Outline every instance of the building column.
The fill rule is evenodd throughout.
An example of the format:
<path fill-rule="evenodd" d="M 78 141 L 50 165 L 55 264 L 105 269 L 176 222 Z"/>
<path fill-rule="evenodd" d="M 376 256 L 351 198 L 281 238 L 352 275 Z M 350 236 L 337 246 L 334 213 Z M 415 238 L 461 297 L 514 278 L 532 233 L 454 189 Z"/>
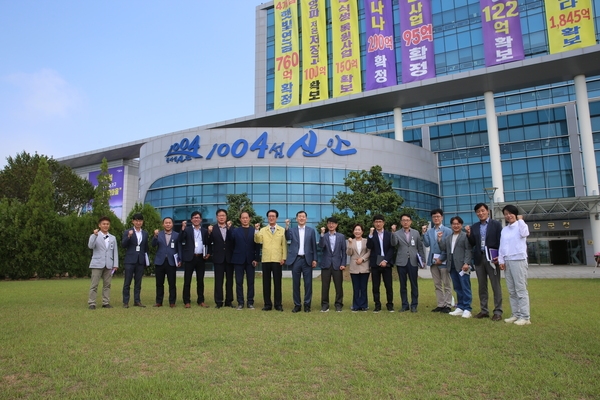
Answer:
<path fill-rule="evenodd" d="M 504 203 L 504 192 L 501 161 L 498 126 L 494 100 L 494 96 L 493 92 L 489 91 L 484 93 L 484 97 L 488 135 L 490 160 L 492 179 L 492 184 L 496 189 L 493 204 Z"/>
<path fill-rule="evenodd" d="M 399 107 L 393 109 L 394 120 L 395 138 L 395 139 L 399 141 L 404 141 L 403 133 L 402 114 L 402 109 Z"/>

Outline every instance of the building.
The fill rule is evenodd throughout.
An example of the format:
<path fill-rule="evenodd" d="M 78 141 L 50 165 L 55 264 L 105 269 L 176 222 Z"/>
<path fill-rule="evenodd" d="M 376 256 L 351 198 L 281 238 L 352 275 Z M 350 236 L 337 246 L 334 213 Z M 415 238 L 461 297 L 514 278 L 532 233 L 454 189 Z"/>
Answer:
<path fill-rule="evenodd" d="M 532 233 L 528 240 L 530 264 L 592 264 L 594 251 L 600 251 L 600 195 L 598 183 L 598 154 L 600 152 L 600 1 L 344 0 L 271 1 L 256 7 L 255 115 L 172 133 L 58 160 L 83 174 L 97 169 L 102 157 L 108 157 L 110 167 L 124 166 L 124 216 L 136 200 L 152 203 L 164 215 L 178 220 L 188 218 L 192 210 L 202 209 L 205 220 L 212 221 L 217 208 L 225 204 L 225 194 L 248 192 L 257 211 L 264 215 L 268 208 L 278 209 L 282 217 L 293 217 L 297 210 L 306 209 L 311 224 L 334 212 L 329 200 L 337 191 L 344 190 L 343 179 L 349 171 L 380 165 L 406 203 L 424 215 L 440 205 L 447 216 L 460 215 L 467 224 L 474 222 L 473 206 L 481 201 L 493 206 L 495 218 L 500 218 L 503 204 L 516 204 L 523 213 Z M 373 65 L 381 66 L 381 54 L 391 61 L 384 70 L 373 70 Z M 418 41 L 424 43 L 420 50 L 411 47 Z M 374 62 L 371 53 L 382 52 Z M 417 28 L 407 29 L 405 24 L 414 23 Z M 374 25 L 382 33 L 374 34 Z"/>

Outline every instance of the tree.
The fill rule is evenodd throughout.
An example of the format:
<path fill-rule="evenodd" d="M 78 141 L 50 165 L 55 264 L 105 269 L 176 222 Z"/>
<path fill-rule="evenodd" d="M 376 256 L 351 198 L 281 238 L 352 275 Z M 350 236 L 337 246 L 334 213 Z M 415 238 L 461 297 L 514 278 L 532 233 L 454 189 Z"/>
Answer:
<path fill-rule="evenodd" d="M 97 217 L 113 215 L 115 214 L 110 210 L 109 202 L 110 196 L 110 185 L 111 179 L 108 170 L 108 163 L 105 157 L 103 159 L 100 168 L 100 172 L 97 178 L 98 184 L 94 191 L 94 194 L 92 203 L 93 215 Z"/>
<path fill-rule="evenodd" d="M 372 224 L 373 215 L 380 214 L 384 216 L 387 228 L 394 224 L 399 225 L 400 217 L 404 212 L 412 216 L 414 229 L 420 226 L 426 222 L 421 219 L 413 208 L 403 207 L 404 199 L 392 188 L 392 183 L 383 176 L 381 167 L 377 165 L 368 170 L 352 171 L 344 180 L 344 185 L 349 189 L 348 193 L 339 191 L 331 201 L 339 211 L 332 215 L 338 219 L 338 231 L 352 238 L 353 224 L 358 223 L 363 225 L 367 233 Z M 327 217 L 316 227 L 326 226 Z"/>
<path fill-rule="evenodd" d="M 226 195 L 228 207 L 227 211 L 228 219 L 232 221 L 233 226 L 237 227 L 241 225 L 239 219 L 240 215 L 242 211 L 248 212 L 251 220 L 251 225 L 258 223 L 263 223 L 263 217 L 257 215 L 253 207 L 252 201 L 246 192 L 239 194 L 230 194 Z"/>
<path fill-rule="evenodd" d="M 23 152 L 14 157 L 7 157 L 7 164 L 0 173 L 0 191 L 3 197 L 19 200 L 24 205 L 29 199 L 30 189 L 35 179 L 40 161 L 45 160 L 50 172 L 49 181 L 53 185 L 52 194 L 54 211 L 62 215 L 73 213 L 79 213 L 89 202 L 93 196 L 93 186 L 85 179 L 74 173 L 70 167 L 61 164 L 52 158 L 42 155 L 35 154 L 33 155 Z"/>

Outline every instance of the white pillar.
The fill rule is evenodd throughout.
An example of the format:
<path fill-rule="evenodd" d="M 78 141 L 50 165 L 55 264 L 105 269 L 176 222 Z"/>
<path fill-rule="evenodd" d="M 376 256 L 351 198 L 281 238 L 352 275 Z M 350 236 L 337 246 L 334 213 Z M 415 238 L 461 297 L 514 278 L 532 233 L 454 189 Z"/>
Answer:
<path fill-rule="evenodd" d="M 403 134 L 402 113 L 402 109 L 399 107 L 393 109 L 394 117 L 394 118 L 395 139 L 399 141 L 404 141 Z"/>
<path fill-rule="evenodd" d="M 504 202 L 504 193 L 502 171 L 499 142 L 499 136 L 497 118 L 495 109 L 494 96 L 493 92 L 489 91 L 484 93 L 484 97 L 488 135 L 492 183 L 493 187 L 497 188 L 494 194 L 494 204 L 496 204 Z"/>
<path fill-rule="evenodd" d="M 600 251 L 600 219 L 596 219 L 596 213 L 591 213 L 589 218 L 592 237 L 594 254 L 595 253 Z M 588 258 L 589 260 L 589 256 L 588 254 Z"/>
<path fill-rule="evenodd" d="M 588 196 L 598 195 L 598 178 L 596 168 L 596 164 L 590 114 L 586 81 L 584 75 L 579 75 L 574 78 L 576 97 L 577 111 L 583 162 L 586 190 Z M 596 237 L 593 241 L 596 242 Z"/>

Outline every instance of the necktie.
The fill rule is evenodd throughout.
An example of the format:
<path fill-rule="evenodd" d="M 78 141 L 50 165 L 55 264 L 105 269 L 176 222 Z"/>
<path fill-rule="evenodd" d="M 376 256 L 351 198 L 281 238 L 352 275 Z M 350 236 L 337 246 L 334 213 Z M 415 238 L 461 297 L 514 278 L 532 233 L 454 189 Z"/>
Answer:
<path fill-rule="evenodd" d="M 273 235 L 275 231 L 275 227 L 270 227 L 271 232 Z"/>

